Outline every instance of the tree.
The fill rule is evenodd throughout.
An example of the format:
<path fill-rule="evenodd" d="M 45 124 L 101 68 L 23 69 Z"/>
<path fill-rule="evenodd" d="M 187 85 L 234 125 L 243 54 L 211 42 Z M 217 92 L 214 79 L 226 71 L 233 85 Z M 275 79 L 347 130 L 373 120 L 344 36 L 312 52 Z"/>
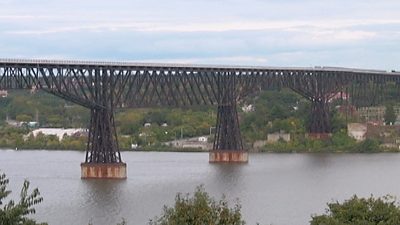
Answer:
<path fill-rule="evenodd" d="M 16 120 L 22 122 L 27 122 L 32 121 L 32 116 L 24 114 L 20 114 L 16 116 Z"/>
<path fill-rule="evenodd" d="M 178 225 L 201 224 L 228 225 L 244 225 L 245 223 L 242 219 L 240 209 L 241 211 L 241 206 L 237 203 L 234 208 L 229 208 L 228 203 L 224 198 L 217 202 L 207 194 L 202 186 L 196 188 L 196 190 L 192 198 L 188 194 L 184 196 L 178 194 L 175 199 L 175 203 L 174 207 L 170 207 L 164 206 L 164 211 L 161 217 L 150 220 L 149 225 Z"/>
<path fill-rule="evenodd" d="M 342 204 L 338 202 L 329 203 L 327 211 L 325 215 L 313 216 L 310 225 L 396 225 L 400 224 L 400 208 L 395 202 L 394 198 L 390 196 L 386 196 L 382 198 L 375 198 L 371 197 L 366 199 L 354 196 L 350 199 L 345 201 Z"/>
<path fill-rule="evenodd" d="M 396 120 L 396 115 L 392 104 L 388 104 L 386 107 L 385 116 L 384 114 L 385 123 L 388 125 L 394 124 Z"/>
<path fill-rule="evenodd" d="M 33 220 L 26 217 L 27 215 L 36 213 L 33 206 L 39 203 L 43 200 L 38 189 L 36 187 L 32 193 L 28 194 L 28 190 L 30 185 L 28 181 L 24 181 L 24 183 L 20 195 L 20 200 L 17 204 L 11 200 L 6 204 L 4 204 L 4 201 L 12 191 L 7 190 L 7 186 L 9 182 L 5 174 L 0 174 L 0 219 L 1 225 L 45 225 L 45 223 L 37 223 Z"/>
<path fill-rule="evenodd" d="M 362 152 L 366 153 L 377 152 L 379 151 L 379 141 L 374 139 L 369 138 L 359 143 L 355 148 L 355 150 L 358 152 Z"/>
<path fill-rule="evenodd" d="M 347 128 L 347 122 L 345 116 L 343 116 L 339 111 L 335 109 L 331 114 L 331 118 L 332 132 L 335 133 L 340 132 L 342 130 Z"/>

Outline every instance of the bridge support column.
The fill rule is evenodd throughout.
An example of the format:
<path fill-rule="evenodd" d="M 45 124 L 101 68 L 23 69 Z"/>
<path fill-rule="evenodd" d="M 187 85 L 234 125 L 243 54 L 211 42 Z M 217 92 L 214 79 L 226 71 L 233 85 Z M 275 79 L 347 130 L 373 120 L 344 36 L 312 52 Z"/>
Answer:
<path fill-rule="evenodd" d="M 113 112 L 108 109 L 91 109 L 91 119 L 89 131 L 85 162 L 81 164 L 81 178 L 85 179 L 88 178 L 107 178 L 126 179 L 126 164 L 122 162 L 120 153 L 118 147 L 117 136 L 114 121 Z"/>
<path fill-rule="evenodd" d="M 217 119 L 216 130 L 214 142 L 213 149 L 209 154 L 209 163 L 216 163 L 220 162 L 225 163 L 248 163 L 248 152 L 243 149 L 242 139 L 241 136 L 237 111 L 235 102 L 227 105 L 219 105 Z"/>
<path fill-rule="evenodd" d="M 331 123 L 331 114 L 329 105 L 329 101 L 333 98 L 345 87 L 351 83 L 351 76 L 346 75 L 343 73 L 336 73 L 321 71 L 310 71 L 303 73 L 288 73 L 285 82 L 287 86 L 311 102 L 311 112 L 309 116 L 308 132 L 308 137 L 316 139 L 330 139 L 332 130 Z"/>
<path fill-rule="evenodd" d="M 331 135 L 331 128 L 330 113 L 329 104 L 327 99 L 313 99 L 312 101 L 311 110 L 309 130 L 309 136 L 310 138 L 319 139 L 329 139 Z"/>
<path fill-rule="evenodd" d="M 91 108 L 91 116 L 85 162 L 81 164 L 81 178 L 85 179 L 88 178 L 96 178 L 105 179 L 103 178 L 125 179 L 127 175 L 126 164 L 122 162 L 120 153 L 118 143 L 113 111 L 114 107 L 113 99 L 112 76 L 108 76 L 104 73 L 103 76 L 97 80 L 99 90 L 95 94 L 96 103 L 100 106 Z"/>

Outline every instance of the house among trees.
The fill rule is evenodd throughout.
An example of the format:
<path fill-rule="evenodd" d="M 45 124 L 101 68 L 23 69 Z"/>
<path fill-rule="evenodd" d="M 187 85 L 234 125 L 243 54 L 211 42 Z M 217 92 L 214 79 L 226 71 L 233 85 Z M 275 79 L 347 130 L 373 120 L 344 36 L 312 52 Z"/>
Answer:
<path fill-rule="evenodd" d="M 358 123 L 349 123 L 347 126 L 348 136 L 352 137 L 353 138 L 358 142 L 364 141 L 366 138 L 367 130 L 367 126 L 366 124 Z"/>
<path fill-rule="evenodd" d="M 348 136 L 352 137 L 358 142 L 365 141 L 363 140 L 370 139 L 377 140 L 383 147 L 398 148 L 400 145 L 400 125 L 393 125 L 389 126 L 385 125 L 378 125 L 371 123 L 349 123 L 347 127 L 348 129 Z"/>
<path fill-rule="evenodd" d="M 379 124 L 385 124 L 387 125 L 394 124 L 399 120 L 400 116 L 400 107 L 398 106 L 389 105 L 385 106 L 363 107 L 361 107 L 357 110 L 359 118 L 363 121 L 368 122 L 373 122 Z"/>
<path fill-rule="evenodd" d="M 6 90 L 0 90 L 0 97 L 4 98 L 8 97 L 8 91 Z"/>
<path fill-rule="evenodd" d="M 284 140 L 282 141 L 289 142 L 291 140 L 290 135 L 290 133 L 286 133 L 283 131 L 281 131 L 279 132 L 267 134 L 267 143 L 275 143 L 279 141 L 280 140 Z"/>
<path fill-rule="evenodd" d="M 65 136 L 73 136 L 77 137 L 82 136 L 87 136 L 88 131 L 85 129 L 80 128 L 76 129 L 72 128 L 73 129 L 54 128 L 42 128 L 34 130 L 28 134 L 25 138 L 30 137 L 28 136 L 32 135 L 35 137 L 39 134 L 48 135 L 52 135 L 57 136 L 60 142 L 64 137 Z"/>
<path fill-rule="evenodd" d="M 384 126 L 376 126 L 369 124 L 367 126 L 367 133 L 366 135 L 368 139 L 373 139 L 378 140 L 381 144 L 382 146 L 392 148 L 398 148 L 400 145 L 400 125 Z"/>

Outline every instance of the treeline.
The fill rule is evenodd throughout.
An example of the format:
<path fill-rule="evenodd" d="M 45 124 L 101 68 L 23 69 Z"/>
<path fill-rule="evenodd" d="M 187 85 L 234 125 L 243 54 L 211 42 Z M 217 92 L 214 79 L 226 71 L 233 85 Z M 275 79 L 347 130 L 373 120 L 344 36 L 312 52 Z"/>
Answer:
<path fill-rule="evenodd" d="M 80 106 L 68 102 L 62 99 L 44 92 L 40 91 L 32 93 L 22 90 L 10 90 L 8 97 L 0 98 L 0 125 L 4 125 L 6 119 L 15 120 L 21 122 L 37 121 L 43 127 L 62 127 L 66 128 L 79 127 L 87 127 L 90 117 L 88 110 Z"/>
<path fill-rule="evenodd" d="M 189 109 L 166 108 L 146 109 L 128 109 L 120 110 L 116 115 L 116 124 L 119 133 L 122 137 L 130 136 L 133 143 L 136 143 L 140 145 L 153 145 L 158 143 L 182 138 L 186 138 L 204 135 L 208 135 L 215 130 L 216 113 L 214 108 L 208 107 L 196 107 Z"/>
<path fill-rule="evenodd" d="M 277 132 L 289 133 L 292 137 L 289 142 L 280 141 L 274 144 L 268 144 L 262 151 L 289 152 L 336 151 L 362 151 L 363 146 L 347 136 L 346 131 L 347 122 L 358 121 L 350 115 L 343 115 L 336 110 L 336 106 L 344 103 L 340 98 L 331 104 L 331 122 L 333 130 L 332 138 L 326 141 L 312 140 L 306 137 L 306 133 L 310 118 L 310 103 L 301 96 L 288 89 L 263 91 L 259 96 L 251 97 L 240 102 L 238 107 L 241 132 L 247 149 L 251 149 L 254 142 L 258 140 L 266 140 L 267 134 Z M 77 105 L 69 103 L 62 99 L 40 91 L 33 93 L 20 90 L 9 91 L 9 97 L 0 99 L 0 147 L 12 148 L 57 149 L 85 149 L 86 138 L 65 138 L 61 141 L 51 136 L 27 137 L 30 131 L 29 127 L 14 128 L 7 126 L 5 122 L 6 118 L 20 122 L 38 121 L 41 127 L 68 128 L 87 128 L 90 119 L 89 110 Z M 143 148 L 153 150 L 155 146 L 160 149 L 160 143 L 177 139 L 214 134 L 217 113 L 215 106 L 195 106 L 197 107 L 183 108 L 117 109 L 115 118 L 120 148 L 125 149 L 130 149 L 132 144 L 137 144 Z M 393 117 L 393 106 L 396 92 L 389 89 L 390 96 L 385 103 L 388 107 L 389 116 Z M 379 145 L 378 141 L 372 140 L 365 143 L 374 148 Z M 247 107 L 243 111 L 242 107 Z"/>
<path fill-rule="evenodd" d="M 264 146 L 259 150 L 262 152 L 269 152 L 290 153 L 294 152 L 299 153 L 317 153 L 326 152 L 324 153 L 333 152 L 363 153 L 390 152 L 400 152 L 399 148 L 394 148 L 382 147 L 380 141 L 376 139 L 366 139 L 360 142 L 356 142 L 356 140 L 352 138 L 347 135 L 346 131 L 342 130 L 342 131 L 334 133 L 329 139 L 323 140 L 314 139 L 303 136 L 305 135 L 296 137 L 289 142 L 281 141 L 280 139 L 277 143 L 268 144 Z"/>
<path fill-rule="evenodd" d="M 87 139 L 86 137 L 71 137 L 65 136 L 61 141 L 57 136 L 53 135 L 44 135 L 40 132 L 35 138 L 33 135 L 29 135 L 29 129 L 25 128 L 15 128 L 9 127 L 0 129 L 0 148 L 19 149 L 41 149 L 64 150 L 85 150 Z"/>

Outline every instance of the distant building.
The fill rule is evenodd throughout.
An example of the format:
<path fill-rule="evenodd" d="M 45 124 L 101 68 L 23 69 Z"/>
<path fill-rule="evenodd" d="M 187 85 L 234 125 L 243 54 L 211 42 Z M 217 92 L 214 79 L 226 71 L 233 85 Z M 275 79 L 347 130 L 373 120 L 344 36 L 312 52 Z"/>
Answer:
<path fill-rule="evenodd" d="M 32 134 L 35 138 L 38 134 L 42 133 L 44 135 L 53 135 L 57 136 L 60 141 L 65 137 L 63 136 L 87 136 L 88 131 L 85 129 L 80 128 L 78 129 L 70 128 L 72 129 L 54 128 L 39 128 L 41 129 L 36 129 L 31 132 L 25 138 Z"/>
<path fill-rule="evenodd" d="M 254 142 L 253 145 L 253 149 L 259 149 L 263 147 L 267 144 L 267 141 L 263 140 L 258 140 Z"/>
<path fill-rule="evenodd" d="M 342 113 L 341 114 L 345 116 L 347 115 L 351 117 L 359 116 L 358 115 L 357 110 L 355 106 L 351 105 L 349 105 L 343 104 L 345 105 L 341 105 L 337 107 L 338 112 Z"/>
<path fill-rule="evenodd" d="M 132 143 L 131 145 L 131 149 L 135 150 L 138 149 L 138 144 L 136 143 Z"/>
<path fill-rule="evenodd" d="M 8 118 L 8 117 L 7 115 L 6 122 L 9 126 L 16 127 L 20 127 L 21 125 L 21 123 L 15 120 L 12 120 Z"/>
<path fill-rule="evenodd" d="M 349 123 L 347 126 L 348 136 L 352 137 L 353 138 L 357 141 L 359 142 L 365 140 L 366 138 L 367 130 L 368 132 L 367 126 L 366 124 L 358 123 Z"/>
<path fill-rule="evenodd" d="M 8 97 L 8 91 L 6 90 L 0 90 L 0 97 L 4 98 Z"/>
<path fill-rule="evenodd" d="M 27 126 L 31 128 L 34 128 L 39 127 L 39 123 L 35 121 L 31 121 L 27 123 Z"/>
<path fill-rule="evenodd" d="M 329 100 L 328 102 L 331 102 L 335 100 L 346 100 L 350 98 L 349 94 L 345 92 L 338 92 L 334 93 L 330 93 L 329 96 L 328 94 Z"/>
<path fill-rule="evenodd" d="M 372 121 L 376 122 L 380 121 L 384 121 L 384 117 L 386 109 L 386 107 L 382 106 L 377 106 L 373 107 L 360 107 L 357 111 L 361 120 L 368 122 L 368 121 Z"/>
<path fill-rule="evenodd" d="M 198 138 L 198 141 L 201 142 L 208 142 L 208 137 L 202 136 Z"/>
<path fill-rule="evenodd" d="M 377 106 L 373 107 L 361 107 L 357 110 L 360 118 L 361 119 L 364 121 L 368 122 L 372 122 L 380 124 L 383 124 L 386 108 L 385 106 Z M 396 117 L 397 117 L 396 122 L 398 124 L 400 120 L 400 108 L 399 106 L 395 106 L 393 107 Z"/>
<path fill-rule="evenodd" d="M 255 109 L 255 107 L 251 104 L 247 105 L 242 106 L 242 108 L 241 108 L 243 112 L 249 113 L 247 112 L 253 112 Z"/>
<path fill-rule="evenodd" d="M 212 143 L 208 143 L 208 138 L 203 136 L 199 136 L 201 137 L 195 137 L 183 139 L 180 139 L 172 141 L 165 142 L 162 144 L 169 146 L 179 148 L 192 148 L 206 150 L 211 150 L 212 148 Z"/>
<path fill-rule="evenodd" d="M 36 86 L 32 86 L 31 90 L 30 88 L 30 93 L 33 94 L 37 92 L 37 90 Z"/>
<path fill-rule="evenodd" d="M 361 124 L 363 123 L 348 123 L 348 136 L 355 138 L 357 142 L 363 141 L 366 139 L 370 139 L 379 140 L 382 146 L 386 147 L 395 148 L 400 148 L 400 125 L 390 125 L 392 126 L 369 123 Z"/>
<path fill-rule="evenodd" d="M 275 143 L 279 141 L 279 140 L 283 140 L 287 142 L 289 142 L 291 140 L 290 135 L 290 133 L 285 133 L 281 131 L 281 132 L 277 133 L 279 132 L 275 133 L 267 134 L 267 143 Z"/>
<path fill-rule="evenodd" d="M 400 126 L 398 125 L 389 126 L 387 125 L 377 125 L 367 124 L 367 129 L 368 127 L 367 135 L 366 133 L 367 138 L 372 138 L 378 140 L 382 143 L 383 146 L 388 147 L 398 147 L 400 144 Z"/>

